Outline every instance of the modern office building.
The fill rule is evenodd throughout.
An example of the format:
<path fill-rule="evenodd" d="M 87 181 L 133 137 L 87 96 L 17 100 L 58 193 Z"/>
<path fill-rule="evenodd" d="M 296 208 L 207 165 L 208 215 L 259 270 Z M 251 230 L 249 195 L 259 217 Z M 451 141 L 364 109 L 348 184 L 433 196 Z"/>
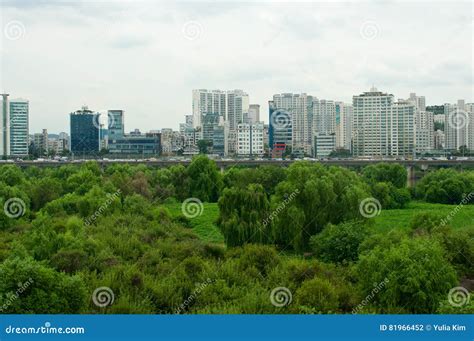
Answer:
<path fill-rule="evenodd" d="M 221 156 L 223 156 L 227 154 L 227 148 L 226 129 L 224 124 L 222 124 L 213 127 L 212 146 L 212 150 L 211 148 L 212 153 Z"/>
<path fill-rule="evenodd" d="M 220 116 L 216 113 L 207 113 L 202 116 L 202 139 L 208 141 L 213 141 L 214 128 L 218 126 L 221 123 L 223 123 L 224 117 Z"/>
<path fill-rule="evenodd" d="M 8 157 L 10 154 L 10 107 L 8 98 L 9 94 L 1 94 L 2 98 L 0 109 L 0 157 Z"/>
<path fill-rule="evenodd" d="M 124 128 L 124 111 L 122 110 L 108 110 L 108 130 L 107 134 L 109 140 L 112 140 L 123 137 L 125 135 Z"/>
<path fill-rule="evenodd" d="M 95 154 L 99 151 L 100 145 L 100 127 L 97 127 L 97 122 L 99 122 L 99 113 L 89 110 L 87 106 L 83 106 L 81 109 L 70 114 L 70 125 L 71 147 L 71 152 L 78 156 L 82 155 Z"/>
<path fill-rule="evenodd" d="M 277 109 L 276 105 L 273 101 L 269 101 L 269 151 L 273 157 L 281 157 L 286 151 L 291 152 L 292 146 L 292 118 L 291 114 L 288 110 L 282 109 Z"/>
<path fill-rule="evenodd" d="M 264 126 L 263 122 L 259 122 L 252 124 L 246 123 L 242 123 L 238 125 L 238 143 L 237 154 L 240 156 L 262 156 L 264 152 L 263 134 Z"/>
<path fill-rule="evenodd" d="M 353 155 L 357 157 L 377 157 L 393 155 L 392 142 L 396 132 L 392 130 L 392 107 L 394 100 L 393 95 L 381 92 L 373 87 L 371 90 L 360 95 L 353 96 Z"/>
<path fill-rule="evenodd" d="M 24 99 L 14 99 L 9 101 L 10 121 L 10 155 L 13 156 L 23 157 L 28 155 L 29 151 L 28 137 L 29 135 L 29 104 L 28 100 Z"/>
<path fill-rule="evenodd" d="M 146 133 L 148 134 L 125 135 L 121 137 L 109 142 L 109 152 L 117 156 L 123 155 L 124 156 L 128 156 L 133 155 L 141 157 L 159 156 L 161 151 L 161 133 Z"/>
<path fill-rule="evenodd" d="M 313 152 L 314 150 L 313 157 L 326 157 L 330 155 L 332 151 L 336 149 L 336 133 L 316 133 L 314 137 L 314 145 Z"/>

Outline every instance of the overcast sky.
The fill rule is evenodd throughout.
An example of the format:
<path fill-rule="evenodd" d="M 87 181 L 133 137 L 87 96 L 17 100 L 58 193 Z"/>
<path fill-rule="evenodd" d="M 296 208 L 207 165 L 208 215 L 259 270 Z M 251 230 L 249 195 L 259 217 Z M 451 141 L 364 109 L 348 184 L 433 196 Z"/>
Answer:
<path fill-rule="evenodd" d="M 125 109 L 126 132 L 138 127 L 143 131 L 168 127 L 177 129 L 185 114 L 191 113 L 191 91 L 195 88 L 222 89 L 243 89 L 249 93 L 251 103 L 261 104 L 261 116 L 268 122 L 268 101 L 275 92 L 305 92 L 319 98 L 351 102 L 353 95 L 366 91 L 374 84 L 379 90 L 391 93 L 397 98 L 407 98 L 411 91 L 426 96 L 427 104 L 441 104 L 462 98 L 473 103 L 473 10 L 471 2 L 399 2 L 395 1 L 359 2 L 237 2 L 73 1 L 1 1 L 2 5 L 0 90 L 30 100 L 30 133 L 46 127 L 50 132 L 69 131 L 69 113 L 86 104 L 93 110 Z"/>

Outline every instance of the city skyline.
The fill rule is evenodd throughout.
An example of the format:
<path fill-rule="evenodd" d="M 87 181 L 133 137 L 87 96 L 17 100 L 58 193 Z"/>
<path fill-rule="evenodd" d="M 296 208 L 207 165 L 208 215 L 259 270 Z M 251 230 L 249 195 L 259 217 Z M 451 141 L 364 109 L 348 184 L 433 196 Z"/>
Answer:
<path fill-rule="evenodd" d="M 192 108 L 189 113 L 184 113 L 178 118 L 175 126 L 166 126 L 160 125 L 158 121 L 157 125 L 149 124 L 144 127 L 137 127 L 130 124 L 127 119 L 129 112 L 123 108 L 115 107 L 106 108 L 98 110 L 87 103 L 85 103 L 69 110 L 65 115 L 67 119 L 65 127 L 55 130 L 44 124 L 40 124 L 38 129 L 29 127 L 30 134 L 34 133 L 38 133 L 45 129 L 51 132 L 51 134 L 56 134 L 69 131 L 69 116 L 72 112 L 86 108 L 95 113 L 100 113 L 105 116 L 108 111 L 124 111 L 124 123 L 127 127 L 125 133 L 132 132 L 137 129 L 142 132 L 164 129 L 171 129 L 178 131 L 181 124 L 185 123 L 187 116 L 193 116 Z M 339 97 L 325 98 L 321 98 L 306 92 L 299 92 L 281 91 L 270 96 L 264 104 L 258 103 L 252 103 L 250 100 L 250 105 L 260 105 L 260 121 L 269 124 L 269 104 L 275 96 L 289 94 L 298 96 L 304 94 L 312 97 L 318 101 L 328 101 L 336 104 L 340 103 L 344 105 L 352 106 L 354 97 L 358 97 L 360 93 L 369 92 L 374 87 L 373 85 L 366 89 L 361 89 L 358 93 L 354 93 L 349 101 L 342 101 Z M 472 102 L 463 98 L 457 98 L 447 102 L 431 102 L 427 100 L 425 106 L 441 106 L 446 104 L 455 105 L 459 100 L 463 101 L 467 104 L 473 104 L 474 100 Z M 422 92 L 410 92 L 403 96 L 398 96 L 391 92 L 385 89 L 381 89 L 375 86 L 375 88 L 393 96 L 395 100 L 408 100 L 411 94 L 417 94 L 426 98 Z M 30 122 L 34 116 L 34 106 L 27 96 L 15 95 L 13 99 L 17 101 L 28 101 L 29 104 Z M 241 89 L 228 90 L 208 88 L 204 90 L 232 91 Z M 188 101 L 192 104 L 192 96 L 188 96 Z M 245 90 L 242 90 L 251 97 L 251 93 Z M 101 119 L 100 122 L 106 122 Z"/>
<path fill-rule="evenodd" d="M 155 4 L 145 1 L 138 4 L 113 2 L 41 2 L 41 6 L 32 1 L 18 2 L 2 2 L 2 50 L 0 90 L 30 100 L 30 131 L 40 132 L 46 121 L 49 131 L 64 131 L 68 126 L 68 114 L 86 104 L 93 110 L 120 109 L 125 110 L 127 127 L 140 129 L 168 127 L 176 129 L 186 115 L 192 113 L 191 90 L 200 88 L 230 90 L 241 89 L 249 94 L 250 103 L 261 104 L 261 117 L 268 123 L 268 101 L 275 94 L 284 92 L 303 93 L 323 99 L 352 103 L 352 97 L 374 85 L 398 98 L 406 98 L 412 91 L 426 96 L 427 104 L 455 103 L 460 97 L 472 103 L 472 53 L 469 48 L 472 37 L 472 4 L 467 2 L 432 4 L 391 3 L 380 6 L 375 2 L 352 3 L 305 3 L 297 5 L 285 3 L 235 3 L 215 4 L 193 3 Z"/>

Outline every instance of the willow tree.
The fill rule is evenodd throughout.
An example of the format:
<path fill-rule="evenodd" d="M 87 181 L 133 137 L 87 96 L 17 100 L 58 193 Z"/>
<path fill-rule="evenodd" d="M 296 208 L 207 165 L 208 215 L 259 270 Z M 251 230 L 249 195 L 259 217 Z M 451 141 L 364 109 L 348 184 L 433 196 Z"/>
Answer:
<path fill-rule="evenodd" d="M 189 196 L 198 198 L 204 202 L 216 202 L 218 198 L 220 190 L 222 186 L 222 177 L 216 164 L 215 161 L 211 160 L 202 154 L 198 156 L 194 157 L 191 163 L 186 170 L 186 173 L 189 179 Z"/>
<path fill-rule="evenodd" d="M 267 220 L 270 206 L 266 193 L 261 185 L 252 184 L 245 188 L 235 187 L 225 189 L 221 197 L 218 202 L 220 213 L 218 220 L 218 224 L 224 236 L 227 246 L 238 246 L 250 243 L 266 243 L 270 241 L 270 227 Z"/>
<path fill-rule="evenodd" d="M 288 169 L 286 179 L 277 186 L 275 195 L 272 196 L 271 205 L 272 212 L 278 212 L 273 214 L 272 225 L 273 233 L 276 243 L 286 248 L 292 248 L 298 251 L 308 250 L 310 237 L 320 232 L 328 223 L 337 224 L 347 220 L 362 218 L 359 212 L 360 201 L 368 197 L 368 187 L 354 172 L 338 167 L 326 167 L 316 164 L 304 162 L 293 163 Z"/>

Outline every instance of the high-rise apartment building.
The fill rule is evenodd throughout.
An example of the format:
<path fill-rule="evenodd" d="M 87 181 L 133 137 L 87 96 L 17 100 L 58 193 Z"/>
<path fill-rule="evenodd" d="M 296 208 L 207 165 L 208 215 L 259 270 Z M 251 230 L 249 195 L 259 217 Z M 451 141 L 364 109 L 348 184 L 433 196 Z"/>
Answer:
<path fill-rule="evenodd" d="M 260 105 L 258 104 L 250 104 L 249 107 L 248 114 L 248 118 L 249 122 L 247 123 L 255 123 L 260 122 Z"/>
<path fill-rule="evenodd" d="M 389 136 L 390 148 L 389 155 L 394 156 L 398 155 L 403 156 L 413 156 L 415 149 L 415 132 L 416 110 L 415 105 L 409 101 L 405 101 L 401 100 L 393 104 L 391 108 L 391 121 L 392 119 L 391 130 L 386 134 Z"/>
<path fill-rule="evenodd" d="M 395 156 L 399 155 L 406 156 L 410 156 L 414 155 L 415 141 L 416 109 L 415 104 L 410 101 L 401 100 L 394 103 L 394 99 L 393 95 L 380 92 L 376 88 L 372 88 L 369 92 L 365 92 L 358 96 L 353 96 L 353 111 L 354 115 L 353 122 L 354 127 L 353 136 L 353 155 L 358 156 Z"/>
<path fill-rule="evenodd" d="M 304 154 L 311 155 L 312 150 L 313 130 L 313 97 L 304 93 L 300 94 L 282 93 L 273 96 L 273 105 L 276 110 L 285 111 L 290 116 L 292 131 L 291 149 L 294 154 Z"/>
<path fill-rule="evenodd" d="M 29 151 L 28 152 L 29 122 L 29 104 L 28 100 L 22 99 L 14 99 L 9 101 L 10 113 L 10 156 L 27 156 Z"/>
<path fill-rule="evenodd" d="M 336 116 L 336 148 L 340 148 L 348 150 L 352 150 L 352 136 L 353 124 L 352 122 L 353 118 L 353 109 L 352 105 L 339 102 L 335 102 Z"/>
<path fill-rule="evenodd" d="M 421 111 L 417 110 L 416 115 L 416 149 L 417 153 L 429 152 L 429 151 L 434 149 L 434 122 L 433 113 L 428 111 Z"/>
<path fill-rule="evenodd" d="M 458 150 L 462 146 L 468 146 L 469 142 L 469 129 L 468 129 L 471 120 L 470 113 L 464 110 L 464 101 L 460 100 L 459 99 L 458 104 L 450 104 L 448 103 L 444 104 L 445 118 L 444 130 L 445 134 L 445 149 L 452 151 Z"/>
<path fill-rule="evenodd" d="M 313 132 L 323 134 L 332 134 L 336 132 L 336 107 L 334 101 L 330 100 L 325 100 L 323 99 L 319 100 L 315 99 L 313 102 Z"/>
<path fill-rule="evenodd" d="M 192 118 L 194 128 L 200 127 L 202 123 L 202 118 L 204 114 L 210 113 L 214 113 L 220 116 L 226 117 L 226 91 L 217 90 L 197 89 L 192 91 L 192 100 L 193 120 Z"/>
<path fill-rule="evenodd" d="M 410 93 L 410 96 L 408 100 L 409 101 L 414 104 L 417 110 L 422 111 L 426 111 L 426 101 L 425 96 L 417 96 L 416 93 Z"/>
<path fill-rule="evenodd" d="M 393 95 L 381 92 L 374 88 L 360 95 L 353 96 L 353 155 L 358 157 L 365 156 L 380 156 L 393 155 L 392 146 L 392 140 L 394 136 L 392 129 L 392 107 L 394 100 Z"/>
<path fill-rule="evenodd" d="M 197 134 L 200 135 L 198 139 L 204 139 L 204 132 L 203 125 L 205 115 L 216 115 L 219 119 L 223 117 L 227 126 L 225 130 L 227 144 L 226 151 L 232 154 L 236 152 L 237 144 L 237 128 L 238 124 L 243 123 L 248 120 L 249 110 L 249 98 L 248 94 L 241 90 L 231 90 L 227 91 L 217 90 L 198 89 L 193 91 L 193 117 L 192 122 Z"/>

